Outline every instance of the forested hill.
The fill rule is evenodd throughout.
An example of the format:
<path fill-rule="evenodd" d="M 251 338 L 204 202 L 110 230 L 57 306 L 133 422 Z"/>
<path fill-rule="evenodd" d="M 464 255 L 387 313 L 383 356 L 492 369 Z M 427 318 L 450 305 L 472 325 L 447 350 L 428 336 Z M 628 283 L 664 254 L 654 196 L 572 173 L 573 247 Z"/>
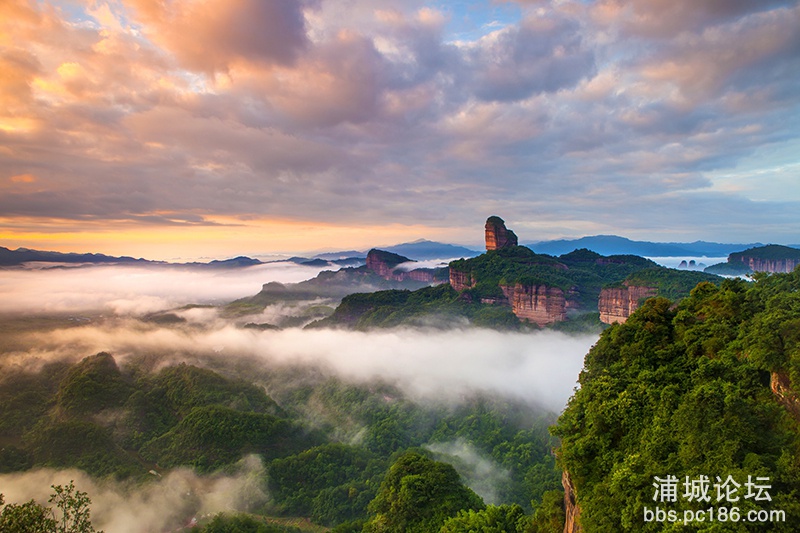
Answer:
<path fill-rule="evenodd" d="M 800 520 L 800 328 L 800 268 L 789 274 L 756 275 L 754 284 L 732 278 L 717 286 L 702 282 L 676 307 L 663 298 L 651 299 L 627 320 L 606 330 L 586 358 L 579 387 L 553 431 L 561 439 L 560 460 L 567 473 L 565 486 L 572 486 L 577 507 L 569 505 L 567 511 L 587 531 L 712 531 L 696 521 L 686 529 L 677 521 L 712 507 L 725 509 L 714 524 L 713 531 L 795 531 Z M 674 501 L 659 494 L 661 480 L 677 479 Z M 738 489 L 738 500 L 719 499 L 719 489 L 731 477 L 727 487 Z M 655 520 L 656 506 L 666 512 L 675 510 L 676 523 Z M 733 523 L 736 515 L 743 520 L 760 516 L 766 520 Z M 756 498 L 759 484 L 771 496 Z"/>
<path fill-rule="evenodd" d="M 624 255 L 606 257 L 588 250 L 576 250 L 558 257 L 535 253 L 524 246 L 511 245 L 497 250 L 491 250 L 474 258 L 451 261 L 449 265 L 449 284 L 423 288 L 415 291 L 395 290 L 351 294 L 345 297 L 331 316 L 313 323 L 309 327 L 343 327 L 359 329 L 378 327 L 412 326 L 461 327 L 466 323 L 477 326 L 504 329 L 550 326 L 566 331 L 599 330 L 601 326 L 598 310 L 605 301 L 604 288 L 625 287 L 638 285 L 674 300 L 687 296 L 690 290 L 701 281 L 719 282 L 722 278 L 707 273 L 682 271 L 662 267 L 643 257 Z M 625 306 L 635 308 L 640 302 L 626 300 Z"/>

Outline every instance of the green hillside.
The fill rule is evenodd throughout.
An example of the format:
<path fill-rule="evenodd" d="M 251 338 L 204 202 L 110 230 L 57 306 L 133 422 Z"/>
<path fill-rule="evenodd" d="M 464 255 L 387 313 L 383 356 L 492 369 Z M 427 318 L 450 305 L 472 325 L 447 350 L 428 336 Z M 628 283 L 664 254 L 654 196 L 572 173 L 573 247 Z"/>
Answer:
<path fill-rule="evenodd" d="M 718 286 L 702 282 L 675 309 L 667 299 L 651 299 L 623 324 L 610 327 L 587 356 L 579 387 L 553 431 L 561 440 L 560 459 L 575 487 L 581 522 L 586 531 L 793 531 L 800 519 L 800 435 L 798 431 L 800 378 L 800 269 L 793 274 L 758 275 L 753 285 L 740 280 L 727 280 Z M 682 518 L 714 506 L 727 506 L 744 516 L 750 511 L 781 510 L 786 517 L 755 523 L 720 523 L 711 524 L 692 523 L 687 529 L 681 524 L 644 520 L 657 506 Z M 658 480 L 673 476 L 680 481 L 677 501 L 654 501 Z M 741 486 L 738 501 L 718 501 L 714 487 L 730 477 Z M 698 487 L 705 484 L 712 494 L 713 502 L 683 497 L 686 479 Z M 758 477 L 770 486 L 771 501 L 756 500 L 754 485 L 745 485 Z M 771 381 L 779 380 L 787 386 L 780 395 L 770 390 Z"/>

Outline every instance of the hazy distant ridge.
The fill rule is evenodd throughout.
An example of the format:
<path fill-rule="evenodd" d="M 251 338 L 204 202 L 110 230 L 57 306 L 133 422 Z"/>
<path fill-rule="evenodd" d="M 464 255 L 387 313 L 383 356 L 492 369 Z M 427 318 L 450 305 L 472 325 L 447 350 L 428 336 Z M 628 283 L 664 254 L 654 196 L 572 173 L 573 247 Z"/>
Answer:
<path fill-rule="evenodd" d="M 572 251 L 576 249 L 586 248 L 602 255 L 610 255 L 629 254 L 650 257 L 721 257 L 753 247 L 763 246 L 763 243 L 721 243 L 702 241 L 687 243 L 674 242 L 662 243 L 646 241 L 636 241 L 623 237 L 612 235 L 585 236 L 578 239 L 544 241 L 524 244 L 536 252 L 558 256 Z"/>

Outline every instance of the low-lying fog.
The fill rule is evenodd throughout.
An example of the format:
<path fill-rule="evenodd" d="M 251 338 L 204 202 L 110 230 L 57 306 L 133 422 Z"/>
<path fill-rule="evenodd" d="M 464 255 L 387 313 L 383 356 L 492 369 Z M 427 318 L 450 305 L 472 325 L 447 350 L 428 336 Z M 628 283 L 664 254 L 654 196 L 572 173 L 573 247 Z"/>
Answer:
<path fill-rule="evenodd" d="M 42 269 L 0 269 L 0 311 L 27 312 L 70 312 L 100 310 L 117 314 L 143 314 L 191 303 L 223 303 L 258 293 L 265 282 L 296 283 L 316 276 L 319 272 L 332 268 L 300 265 L 289 262 L 276 262 L 241 268 L 196 268 L 179 266 L 138 266 L 104 265 Z"/>
<path fill-rule="evenodd" d="M 422 401 L 456 402 L 470 393 L 482 392 L 521 400 L 559 413 L 574 390 L 585 353 L 597 339 L 597 335 L 568 335 L 556 332 L 512 333 L 483 329 L 404 329 L 361 332 L 340 330 L 287 328 L 282 330 L 247 329 L 222 317 L 217 308 L 199 308 L 174 311 L 186 321 L 175 325 L 161 325 L 139 319 L 144 313 L 165 310 L 189 303 L 224 302 L 257 293 L 265 282 L 295 282 L 315 276 L 321 269 L 281 263 L 233 270 L 161 269 L 107 266 L 48 270 L 0 270 L 0 317 L 18 314 L 98 310 L 113 316 L 62 329 L 20 332 L 12 352 L 0 353 L 0 369 L 23 368 L 34 372 L 46 361 L 65 358 L 76 361 L 104 350 L 112 353 L 122 367 L 129 358 L 158 353 L 164 365 L 182 362 L 214 366 L 225 360 L 267 372 L 269 368 L 304 366 L 357 382 L 368 382 L 377 378 L 394 383 L 412 398 Z M 253 481 L 263 474 L 258 459 L 248 458 L 237 475 L 200 478 L 187 470 L 175 470 L 158 483 L 132 492 L 124 485 L 95 482 L 79 472 L 43 470 L 0 476 L 0 491 L 5 493 L 7 502 L 21 502 L 33 497 L 46 502 L 50 485 L 75 479 L 77 488 L 90 493 L 95 526 L 113 532 L 154 531 L 196 508 L 211 513 L 227 509 L 245 510 L 267 498 Z M 264 316 L 283 313 L 281 306 L 272 306 Z M 450 449 L 434 451 L 454 454 Z"/>
<path fill-rule="evenodd" d="M 4 493 L 6 503 L 22 503 L 31 499 L 46 503 L 52 491 L 51 485 L 67 486 L 72 479 L 77 490 L 88 493 L 91 502 L 91 521 L 96 530 L 108 533 L 147 533 L 172 531 L 177 527 L 190 525 L 192 519 L 228 511 L 248 511 L 257 509 L 270 500 L 263 487 L 264 466 L 257 456 L 247 456 L 237 465 L 236 472 L 200 477 L 187 468 L 174 469 L 154 483 L 144 485 L 93 479 L 81 471 L 42 469 L 21 473 L 0 475 L 0 492 Z"/>

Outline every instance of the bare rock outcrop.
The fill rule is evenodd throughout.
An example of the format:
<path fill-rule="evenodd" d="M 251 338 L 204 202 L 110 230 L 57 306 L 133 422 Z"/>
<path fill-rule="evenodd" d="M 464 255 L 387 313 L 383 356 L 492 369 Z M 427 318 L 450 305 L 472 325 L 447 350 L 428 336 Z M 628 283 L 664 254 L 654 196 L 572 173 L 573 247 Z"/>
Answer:
<path fill-rule="evenodd" d="M 769 245 L 751 248 L 743 251 L 730 254 L 728 258 L 728 264 L 740 265 L 754 272 L 787 273 L 793 272 L 800 264 L 800 249 L 783 245 L 769 244 Z"/>
<path fill-rule="evenodd" d="M 513 313 L 521 320 L 527 320 L 540 326 L 544 326 L 565 320 L 568 306 L 564 291 L 559 288 L 542 285 L 526 285 L 518 283 L 512 286 L 508 285 L 501 285 L 501 289 L 507 300 L 511 305 Z"/>
<path fill-rule="evenodd" d="M 500 217 L 492 216 L 487 219 L 485 226 L 485 234 L 486 250 L 489 251 L 518 245 L 518 238 L 514 232 L 506 228 L 505 223 Z"/>
<path fill-rule="evenodd" d="M 792 388 L 789 376 L 783 372 L 772 372 L 771 375 L 770 387 L 773 394 L 781 405 L 783 405 L 796 420 L 800 421 L 800 399 Z"/>
<path fill-rule="evenodd" d="M 566 518 L 563 533 L 582 533 L 582 528 L 579 521 L 580 517 L 580 509 L 576 500 L 576 494 L 574 486 L 567 470 L 564 470 L 562 474 L 562 485 L 564 489 L 564 505 Z"/>
<path fill-rule="evenodd" d="M 473 280 L 470 272 L 463 272 L 455 270 L 451 267 L 449 271 L 449 281 L 454 290 L 460 292 L 466 289 L 472 288 L 474 285 L 474 280 Z"/>
<path fill-rule="evenodd" d="M 619 323 L 624 323 L 627 319 L 639 306 L 642 300 L 655 296 L 657 293 L 657 289 L 653 287 L 630 285 L 626 281 L 622 287 L 614 288 L 606 288 L 601 291 L 598 303 L 598 307 L 601 322 L 608 324 Z"/>
<path fill-rule="evenodd" d="M 755 272 L 786 273 L 790 273 L 800 264 L 800 260 L 794 259 L 764 259 L 756 257 L 745 257 L 742 258 L 742 262 Z"/>
<path fill-rule="evenodd" d="M 392 273 L 397 266 L 403 263 L 411 262 L 412 260 L 406 257 L 386 251 L 376 249 L 372 249 L 367 253 L 366 264 L 367 268 L 385 279 L 392 279 Z"/>
<path fill-rule="evenodd" d="M 429 283 L 435 282 L 435 269 L 427 268 L 412 269 L 398 268 L 401 265 L 414 262 L 413 260 L 401 255 L 377 249 L 373 249 L 368 252 L 366 263 L 367 268 L 386 280 L 399 281 L 410 280 Z"/>

